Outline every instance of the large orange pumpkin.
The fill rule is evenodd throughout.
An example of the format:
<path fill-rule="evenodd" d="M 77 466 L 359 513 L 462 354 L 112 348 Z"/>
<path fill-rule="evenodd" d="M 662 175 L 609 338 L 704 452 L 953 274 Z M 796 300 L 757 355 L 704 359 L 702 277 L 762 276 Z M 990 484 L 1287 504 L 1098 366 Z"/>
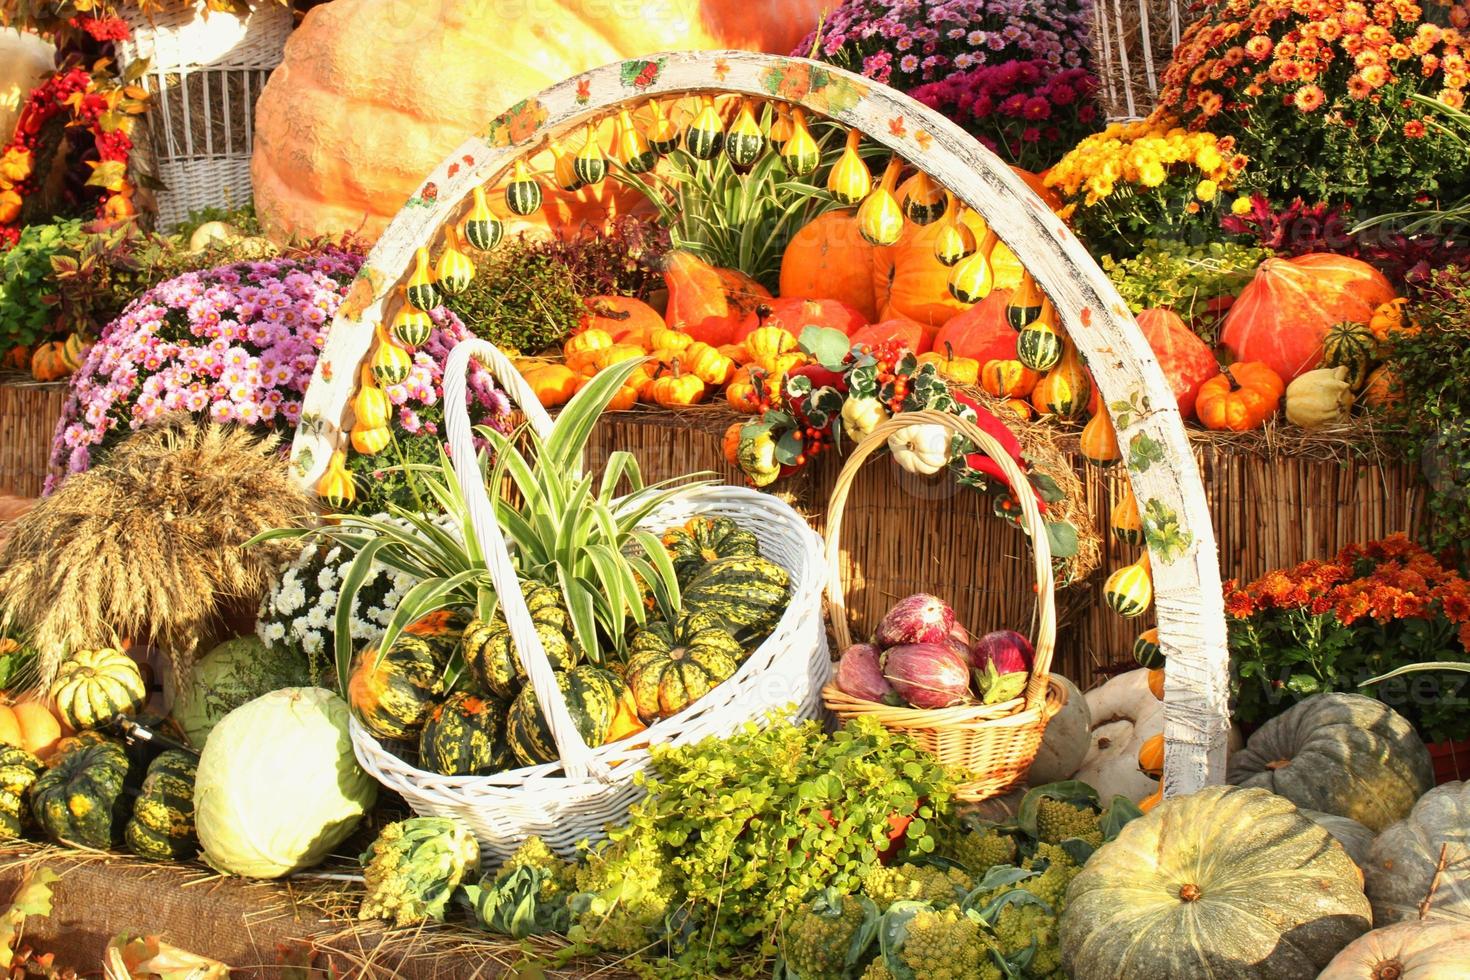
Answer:
<path fill-rule="evenodd" d="M 257 104 L 252 176 L 256 209 L 271 236 L 328 234 L 352 230 L 374 239 L 432 169 L 471 134 L 482 130 L 490 116 L 561 80 L 602 64 L 666 50 L 751 47 L 785 54 L 814 26 L 827 0 L 783 0 L 757 5 L 729 0 L 702 0 L 673 7 L 658 0 L 638 0 L 625 4 L 589 4 L 576 0 L 550 0 L 534 5 L 488 5 L 477 0 L 340 0 L 312 8 L 289 40 L 281 66 L 272 75 Z M 619 194 L 619 181 L 604 181 L 593 194 Z"/>
<path fill-rule="evenodd" d="M 645 345 L 654 330 L 666 326 L 660 314 L 646 303 L 633 297 L 619 296 L 593 296 L 584 300 L 587 311 L 583 316 L 579 325 L 579 332 L 599 329 L 607 332 L 616 343 L 630 343 Z"/>
<path fill-rule="evenodd" d="M 868 322 L 877 322 L 880 308 L 873 272 L 876 248 L 861 236 L 853 211 L 828 211 L 808 223 L 794 235 L 783 253 L 779 287 L 782 296 L 820 296 L 834 299 L 855 310 Z"/>
<path fill-rule="evenodd" d="M 668 290 L 667 325 L 715 347 L 734 342 L 760 323 L 760 310 L 771 297 L 769 292 L 748 276 L 736 270 L 715 268 L 689 252 L 677 250 L 668 254 L 664 277 Z"/>
<path fill-rule="evenodd" d="M 849 336 L 869 322 L 860 312 L 842 301 L 834 299 L 808 299 L 797 296 L 784 296 L 773 300 L 768 304 L 770 311 L 764 322 L 768 325 L 782 327 L 799 338 L 806 327 L 813 326 L 840 330 Z M 737 333 L 736 342 L 742 340 L 754 326 L 744 329 Z"/>
<path fill-rule="evenodd" d="M 1136 319 L 1175 396 L 1182 417 L 1187 420 L 1193 417 L 1197 395 L 1201 386 L 1219 373 L 1219 365 L 1210 347 L 1173 311 L 1165 309 L 1148 309 L 1137 314 Z"/>
<path fill-rule="evenodd" d="M 1394 290 L 1383 275 L 1363 261 L 1327 253 L 1312 253 L 1292 259 L 1271 258 L 1261 264 L 1254 278 L 1231 307 L 1222 327 L 1221 340 L 1236 360 L 1266 363 L 1286 382 L 1322 364 L 1324 337 L 1334 324 L 1345 322 L 1368 324 L 1376 307 L 1394 298 Z"/>
<path fill-rule="evenodd" d="M 850 340 L 854 345 L 863 344 L 873 347 L 894 341 L 918 354 L 929 352 L 933 346 L 934 330 L 913 320 L 900 316 L 895 317 L 862 327 L 851 335 Z"/>
<path fill-rule="evenodd" d="M 954 356 L 973 358 L 982 365 L 992 360 L 1008 361 L 1016 358 L 1017 333 L 1009 324 L 1006 314 L 1006 307 L 1012 291 L 1008 289 L 994 289 L 988 297 L 948 320 L 938 331 L 933 340 L 933 350 L 941 352 L 952 352 Z"/>

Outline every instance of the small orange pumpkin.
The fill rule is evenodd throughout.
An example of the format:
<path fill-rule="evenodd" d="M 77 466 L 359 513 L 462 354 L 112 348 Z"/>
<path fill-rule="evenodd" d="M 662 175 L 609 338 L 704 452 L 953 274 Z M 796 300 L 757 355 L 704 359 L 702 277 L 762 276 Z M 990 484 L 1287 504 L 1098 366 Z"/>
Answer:
<path fill-rule="evenodd" d="M 706 384 L 712 386 L 724 385 L 735 372 L 735 363 L 715 348 L 703 342 L 695 342 L 687 347 L 681 355 L 680 359 L 686 370 L 693 374 Z"/>
<path fill-rule="evenodd" d="M 1401 405 L 1404 400 L 1404 392 L 1401 380 L 1390 364 L 1384 364 L 1373 370 L 1368 376 L 1358 400 L 1360 404 L 1370 409 L 1388 409 Z"/>
<path fill-rule="evenodd" d="M 993 359 L 986 362 L 979 375 L 979 383 L 983 390 L 996 397 L 1011 399 L 1020 399 L 1031 394 L 1040 378 L 1040 374 L 1014 359 Z"/>
<path fill-rule="evenodd" d="M 68 367 L 64 353 L 64 342 L 54 341 L 39 345 L 31 358 L 31 373 L 36 380 L 46 382 L 58 380 L 68 376 L 72 369 Z"/>
<path fill-rule="evenodd" d="M 1160 701 L 1164 701 L 1165 691 L 1165 670 L 1162 668 L 1148 670 L 1147 682 L 1149 689 L 1156 699 Z"/>
<path fill-rule="evenodd" d="M 557 364 L 546 364 L 535 368 L 524 374 L 525 378 L 543 407 L 556 407 L 566 404 L 576 392 L 584 380 L 579 374 L 565 365 Z"/>
<path fill-rule="evenodd" d="M 741 367 L 735 372 L 726 388 L 726 400 L 731 407 L 743 413 L 754 414 L 760 411 L 762 395 L 762 383 L 754 378 L 751 367 Z"/>
<path fill-rule="evenodd" d="M 742 430 L 746 423 L 742 421 L 737 421 L 728 426 L 722 438 L 722 454 L 728 464 L 738 467 L 739 463 L 738 456 Z"/>
<path fill-rule="evenodd" d="M 1153 735 L 1143 743 L 1139 750 L 1138 757 L 1138 765 L 1141 772 L 1153 778 L 1161 778 L 1164 765 L 1164 737 L 1161 733 Z"/>
<path fill-rule="evenodd" d="M 1016 417 L 1024 421 L 1029 421 L 1032 417 L 1033 413 L 1033 409 L 1030 403 L 1023 398 L 1007 398 L 1002 403 L 1002 407 L 1016 415 Z"/>
<path fill-rule="evenodd" d="M 797 338 L 784 328 L 772 326 L 755 329 L 746 337 L 744 344 L 750 356 L 750 361 L 772 373 L 776 373 L 777 360 L 783 355 L 796 351 L 798 346 Z"/>
<path fill-rule="evenodd" d="M 566 340 L 563 346 L 563 352 L 567 367 L 575 371 L 582 372 L 594 364 L 599 352 L 612 347 L 615 343 L 613 336 L 605 330 L 592 328 L 573 335 Z"/>
<path fill-rule="evenodd" d="M 615 364 L 647 356 L 647 352 L 635 344 L 621 343 L 597 350 L 594 362 L 596 370 L 601 371 Z"/>
<path fill-rule="evenodd" d="M 636 383 L 626 383 L 621 385 L 606 407 L 605 411 L 625 411 L 634 407 L 638 401 L 638 387 Z"/>
<path fill-rule="evenodd" d="M 722 345 L 717 348 L 721 354 L 731 359 L 737 366 L 746 364 L 750 359 L 749 351 L 742 342 Z"/>
<path fill-rule="evenodd" d="M 655 403 L 667 407 L 682 407 L 692 405 L 701 401 L 705 394 L 705 383 L 696 375 L 684 372 L 678 360 L 675 360 L 671 371 L 652 381 L 652 396 Z"/>
<path fill-rule="evenodd" d="M 948 348 L 944 351 L 932 350 L 918 356 L 917 361 L 920 365 L 932 362 L 941 376 L 960 385 L 974 386 L 978 382 L 980 367 L 979 362 L 974 358 L 954 356 L 952 350 Z"/>
<path fill-rule="evenodd" d="M 664 327 L 649 332 L 647 345 L 650 350 L 684 351 L 694 342 L 694 337 L 684 331 L 672 328 Z"/>
<path fill-rule="evenodd" d="M 1232 364 L 1200 388 L 1195 407 L 1199 420 L 1206 428 L 1218 431 L 1246 431 L 1260 427 L 1277 411 L 1284 389 L 1281 376 L 1268 365 L 1257 361 Z"/>

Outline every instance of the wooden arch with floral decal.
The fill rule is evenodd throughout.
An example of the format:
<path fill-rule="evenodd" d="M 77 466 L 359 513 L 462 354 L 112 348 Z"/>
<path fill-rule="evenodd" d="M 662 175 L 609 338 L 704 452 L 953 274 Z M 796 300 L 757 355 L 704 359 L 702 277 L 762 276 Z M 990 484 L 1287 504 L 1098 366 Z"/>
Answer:
<path fill-rule="evenodd" d="M 1165 794 L 1179 795 L 1224 780 L 1229 721 L 1226 634 L 1216 546 L 1202 483 L 1174 397 L 1140 329 L 1110 281 L 1061 221 L 1013 170 L 947 119 L 904 95 L 851 73 L 803 59 L 729 51 L 665 54 L 605 66 L 572 78 L 518 103 L 490 120 L 483 134 L 467 140 L 428 176 L 375 246 L 338 313 L 306 397 L 291 456 L 299 479 L 315 487 L 348 441 L 361 365 L 393 353 L 387 331 L 418 284 L 433 281 L 435 263 L 427 257 L 451 229 L 483 221 L 486 188 L 502 188 L 509 199 L 528 190 L 527 160 L 573 130 L 658 100 L 704 95 L 741 97 L 802 108 L 809 117 L 829 119 L 898 155 L 979 215 L 1012 252 L 1049 301 L 1060 326 L 1088 364 L 1113 422 L 1141 519 L 1151 572 L 1160 646 L 1167 655 Z"/>

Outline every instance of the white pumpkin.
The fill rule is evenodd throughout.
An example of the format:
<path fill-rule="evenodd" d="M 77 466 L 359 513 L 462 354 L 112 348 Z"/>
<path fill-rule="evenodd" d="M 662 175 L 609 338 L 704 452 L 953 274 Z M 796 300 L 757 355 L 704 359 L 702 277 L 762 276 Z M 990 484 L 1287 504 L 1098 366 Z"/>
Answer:
<path fill-rule="evenodd" d="M 1050 676 L 1067 691 L 1067 703 L 1047 724 L 1040 747 L 1028 773 L 1027 781 L 1034 786 L 1070 779 L 1081 766 L 1091 747 L 1091 714 L 1087 700 L 1080 691 L 1070 680 L 1054 673 Z"/>
<path fill-rule="evenodd" d="M 1317 980 L 1461 980 L 1470 977 L 1470 923 L 1449 922 L 1432 920 L 1404 922 L 1376 929 L 1360 937 L 1341 950 L 1318 976 Z"/>
<path fill-rule="evenodd" d="M 189 244 L 189 252 L 194 253 L 201 252 L 213 244 L 221 244 L 240 237 L 240 233 L 234 226 L 222 221 L 208 221 L 198 226 L 191 236 Z"/>
<path fill-rule="evenodd" d="M 1419 909 L 1436 874 L 1443 849 L 1447 865 L 1439 874 L 1429 917 L 1470 922 L 1470 782 L 1451 782 L 1430 790 L 1419 799 L 1408 816 L 1384 829 L 1373 843 L 1365 873 L 1365 889 L 1373 905 L 1375 923 L 1386 924 L 1419 918 Z"/>
<path fill-rule="evenodd" d="M 887 445 L 896 460 L 906 471 L 920 475 L 933 475 L 943 469 L 950 461 L 950 431 L 936 424 L 916 424 L 902 428 L 888 437 Z"/>
<path fill-rule="evenodd" d="M 1346 420 L 1354 401 L 1352 387 L 1348 380 L 1349 367 L 1340 366 L 1333 368 L 1323 368 L 1309 371 L 1292 380 L 1285 392 L 1285 410 L 1288 421 L 1305 429 L 1314 429 Z"/>

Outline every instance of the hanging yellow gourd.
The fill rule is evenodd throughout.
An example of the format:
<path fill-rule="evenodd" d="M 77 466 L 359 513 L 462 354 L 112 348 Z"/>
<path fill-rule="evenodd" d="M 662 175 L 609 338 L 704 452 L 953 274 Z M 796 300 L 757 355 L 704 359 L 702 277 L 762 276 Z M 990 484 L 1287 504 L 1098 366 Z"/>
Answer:
<path fill-rule="evenodd" d="M 653 169 L 657 156 L 648 141 L 635 125 L 628 109 L 624 108 L 619 111 L 614 141 L 616 155 L 625 171 L 634 174 L 641 174 Z"/>
<path fill-rule="evenodd" d="M 436 281 L 438 286 L 451 295 L 462 293 L 474 279 L 475 271 L 474 263 L 464 253 L 460 248 L 460 242 L 454 225 L 450 223 L 444 227 L 444 247 L 439 257 L 436 267 Z"/>
<path fill-rule="evenodd" d="M 863 200 L 872 191 L 872 179 L 870 171 L 858 151 L 862 133 L 853 128 L 847 132 L 846 145 L 839 159 L 828 174 L 827 189 L 842 205 L 853 206 Z"/>
<path fill-rule="evenodd" d="M 573 170 L 579 180 L 585 185 L 594 185 L 602 181 L 607 171 L 607 161 L 600 144 L 593 124 L 589 123 L 586 128 L 585 142 L 573 159 Z"/>
<path fill-rule="evenodd" d="M 1153 589 L 1148 552 L 1145 551 L 1138 560 L 1115 571 L 1109 576 L 1104 585 L 1104 599 L 1112 610 L 1126 618 L 1132 618 L 1143 614 L 1152 603 Z"/>
<path fill-rule="evenodd" d="M 415 307 L 407 301 L 405 290 L 399 289 L 400 297 L 402 301 L 390 327 L 390 333 L 394 340 L 405 347 L 412 349 L 422 346 L 428 340 L 433 328 L 432 320 L 429 314 Z"/>
<path fill-rule="evenodd" d="M 383 450 L 391 440 L 392 436 L 388 423 L 391 412 L 391 404 L 385 393 L 376 385 L 371 368 L 364 363 L 360 371 L 360 387 L 353 401 L 354 422 L 351 432 L 351 442 L 357 452 L 364 455 L 375 455 Z"/>
<path fill-rule="evenodd" d="M 804 110 L 795 107 L 791 112 L 790 134 L 782 143 L 780 151 L 783 163 L 787 171 L 794 176 L 806 176 L 815 171 L 820 164 L 820 151 L 806 124 Z M 773 130 L 773 140 L 776 138 Z"/>
<path fill-rule="evenodd" d="M 503 225 L 495 214 L 489 209 L 484 188 L 477 185 L 472 192 L 472 207 L 464 222 L 464 236 L 471 246 L 481 251 L 488 251 L 496 247 L 503 238 L 504 230 Z"/>
<path fill-rule="evenodd" d="M 775 110 L 775 117 L 772 121 L 768 133 L 768 140 L 773 145 L 780 146 L 790 139 L 794 131 L 790 107 L 783 103 L 779 103 Z"/>
<path fill-rule="evenodd" d="M 678 127 L 665 113 L 662 105 L 655 99 L 649 102 L 652 120 L 645 134 L 651 148 L 661 156 L 673 151 L 678 145 L 680 134 Z"/>
<path fill-rule="evenodd" d="M 333 453 L 327 469 L 317 484 L 316 491 L 333 511 L 342 511 L 355 501 L 355 488 L 352 474 L 345 468 L 346 454 L 344 450 L 337 450 Z"/>
<path fill-rule="evenodd" d="M 504 195 L 507 207 L 516 215 L 525 216 L 532 214 L 540 208 L 543 196 L 540 184 L 530 173 L 526 161 L 522 159 L 515 162 L 511 178 L 505 189 Z"/>
<path fill-rule="evenodd" d="M 409 302 L 421 310 L 431 310 L 439 306 L 439 297 L 431 268 L 428 247 L 417 248 L 415 258 L 415 270 L 407 284 L 406 294 Z"/>
<path fill-rule="evenodd" d="M 857 213 L 857 222 L 861 236 L 872 245 L 887 246 L 897 243 L 903 231 L 903 212 L 893 194 L 902 161 L 895 155 L 890 161 L 879 184 L 864 200 Z"/>
<path fill-rule="evenodd" d="M 946 209 L 945 191 L 921 170 L 910 183 L 903 201 L 903 208 L 905 216 L 916 224 L 927 225 L 942 217 Z"/>
<path fill-rule="evenodd" d="M 1125 485 L 1123 498 L 1112 508 L 1110 523 L 1113 538 L 1124 544 L 1136 547 L 1144 543 L 1145 537 L 1140 513 L 1131 486 Z"/>
<path fill-rule="evenodd" d="M 584 186 L 583 182 L 576 172 L 575 167 L 574 155 L 567 152 L 564 146 L 556 139 L 551 139 L 549 146 L 553 159 L 552 180 L 556 188 L 566 193 L 574 193 Z"/>
<path fill-rule="evenodd" d="M 1062 419 L 1074 418 L 1084 412 L 1091 398 L 1091 384 L 1076 348 L 1070 341 L 1064 340 L 1062 356 L 1058 363 L 1039 380 L 1032 393 L 1032 403 L 1039 412 L 1056 416 Z"/>
<path fill-rule="evenodd" d="M 376 331 L 378 342 L 371 361 L 372 372 L 379 384 L 385 386 L 399 384 L 406 379 L 413 363 L 411 355 L 396 343 L 379 323 Z"/>
<path fill-rule="evenodd" d="M 937 260 L 945 266 L 953 266 L 976 251 L 977 244 L 973 231 L 960 219 L 958 199 L 952 194 L 945 192 L 946 203 L 941 226 L 934 241 L 934 253 Z"/>
<path fill-rule="evenodd" d="M 727 157 L 737 170 L 743 171 L 751 168 L 766 150 L 765 138 L 755 117 L 749 101 L 745 100 L 725 136 L 724 149 Z"/>
<path fill-rule="evenodd" d="M 1138 752 L 1138 768 L 1144 775 L 1157 779 L 1162 777 L 1164 765 L 1165 739 L 1163 733 L 1158 733 L 1145 740 Z"/>
<path fill-rule="evenodd" d="M 1083 428 L 1080 438 L 1080 449 L 1083 456 L 1088 462 L 1100 467 L 1108 467 L 1120 460 L 1121 456 L 1114 427 L 1111 418 L 1105 410 L 1099 410 Z"/>
<path fill-rule="evenodd" d="M 1035 280 L 1029 272 L 1023 272 L 1021 281 L 1013 291 L 1008 301 L 1005 312 L 1008 324 L 1015 330 L 1020 331 L 1037 319 L 1041 314 L 1044 296 Z"/>
<path fill-rule="evenodd" d="M 722 121 L 711 96 L 703 96 L 701 108 L 684 134 L 685 149 L 697 159 L 710 160 L 717 156 L 724 144 L 724 133 Z"/>
<path fill-rule="evenodd" d="M 1021 330 L 1017 339 L 1017 359 L 1028 368 L 1037 371 L 1048 371 L 1060 362 L 1064 349 L 1064 339 L 1051 323 L 1046 315 L 1042 315 Z"/>
<path fill-rule="evenodd" d="M 998 238 L 992 231 L 988 232 L 975 250 L 955 264 L 950 274 L 948 288 L 952 296 L 963 303 L 975 303 L 987 297 L 994 287 L 994 274 L 990 256 Z"/>

